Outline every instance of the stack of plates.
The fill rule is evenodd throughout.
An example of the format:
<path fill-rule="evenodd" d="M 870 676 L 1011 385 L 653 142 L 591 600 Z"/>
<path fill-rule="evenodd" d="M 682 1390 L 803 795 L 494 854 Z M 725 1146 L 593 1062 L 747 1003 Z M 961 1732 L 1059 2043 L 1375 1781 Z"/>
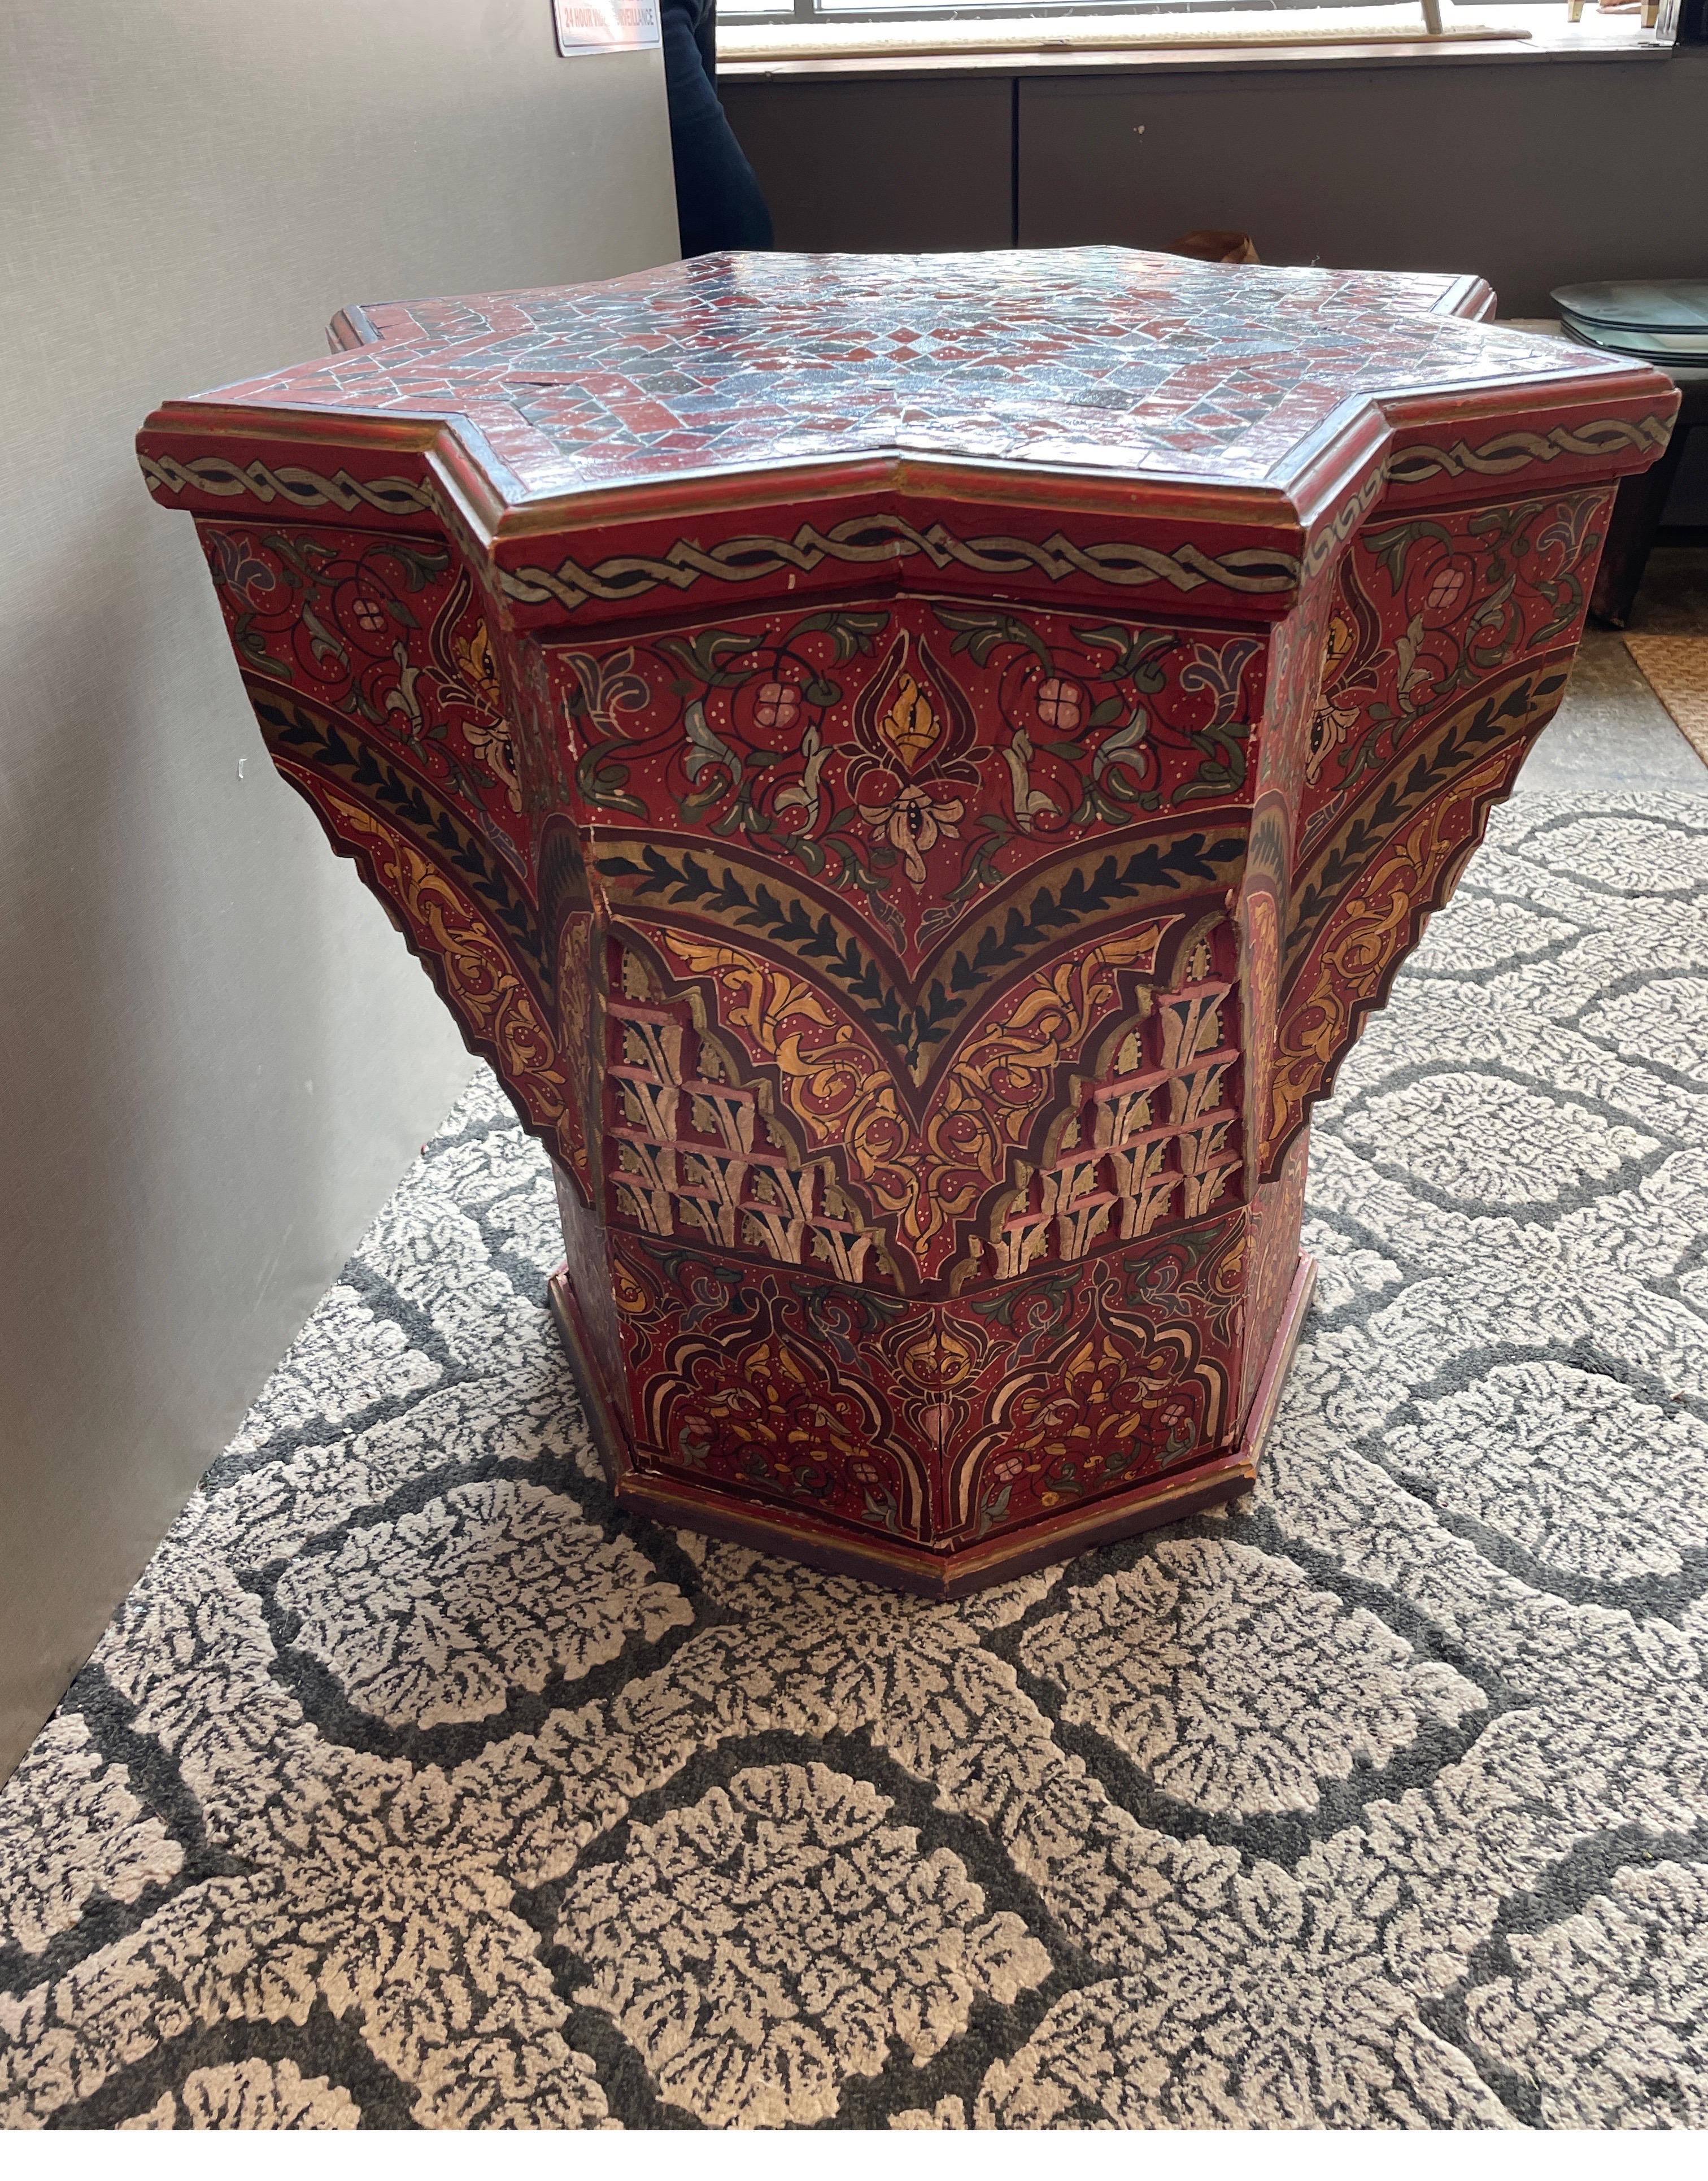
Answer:
<path fill-rule="evenodd" d="M 1708 279 L 1579 284 L 1552 290 L 1552 300 L 1559 310 L 1563 330 L 1584 344 L 1640 358 L 1666 368 L 1708 369 Z"/>

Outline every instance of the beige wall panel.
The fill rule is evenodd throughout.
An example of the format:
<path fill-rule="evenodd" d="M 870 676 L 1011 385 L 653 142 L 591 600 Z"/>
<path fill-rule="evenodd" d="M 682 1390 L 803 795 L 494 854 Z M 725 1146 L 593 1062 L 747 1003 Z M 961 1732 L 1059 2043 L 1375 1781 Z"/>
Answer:
<path fill-rule="evenodd" d="M 154 402 L 318 353 L 330 313 L 344 302 L 604 276 L 669 258 L 676 247 L 661 72 L 656 54 L 560 60 L 546 0 L 10 1 L 0 16 L 0 1776 L 4 1776 L 345 1254 L 472 1069 L 425 976 L 263 757 L 188 521 L 153 507 L 135 464 L 131 436 Z"/>

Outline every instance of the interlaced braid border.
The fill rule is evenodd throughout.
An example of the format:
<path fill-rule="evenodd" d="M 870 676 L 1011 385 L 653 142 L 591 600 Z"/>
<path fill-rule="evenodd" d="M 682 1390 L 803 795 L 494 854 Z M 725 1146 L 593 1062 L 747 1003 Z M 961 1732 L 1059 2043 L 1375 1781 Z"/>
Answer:
<path fill-rule="evenodd" d="M 789 538 L 750 535 L 706 547 L 680 538 L 661 555 L 620 555 L 587 566 L 568 556 L 554 569 L 534 566 L 497 571 L 503 594 L 521 605 L 554 603 L 571 611 L 592 601 L 622 604 L 664 585 L 684 592 L 702 580 L 739 585 L 789 571 L 809 572 L 829 560 L 857 566 L 924 557 L 939 571 L 953 565 L 989 575 L 1039 574 L 1055 583 L 1075 574 L 1116 588 L 1134 589 L 1161 583 L 1183 595 L 1209 584 L 1241 595 L 1272 594 L 1296 588 L 1303 571 L 1299 558 L 1270 547 L 1242 548 L 1218 557 L 1187 543 L 1172 553 L 1127 540 L 1081 546 L 1058 530 L 1041 543 L 1009 535 L 957 538 L 940 522 L 922 530 L 896 514 L 868 514 L 824 528 L 804 523 Z M 265 505 L 278 500 L 301 510 L 333 505 L 347 514 L 363 505 L 392 516 L 446 512 L 443 496 L 431 478 L 360 480 L 341 469 L 330 477 L 298 466 L 270 467 L 258 459 L 244 465 L 212 453 L 181 461 L 169 456 L 140 457 L 151 492 L 176 494 L 191 490 L 219 498 L 251 495 Z M 1665 447 L 1671 422 L 1653 416 L 1639 420 L 1601 418 L 1577 428 L 1558 425 L 1545 435 L 1519 429 L 1500 434 L 1479 446 L 1417 444 L 1389 456 L 1387 482 L 1408 487 L 1441 475 L 1501 476 L 1565 456 L 1598 456 L 1627 447 L 1645 451 Z M 1365 511 L 1361 494 L 1312 549 L 1315 564 Z"/>
<path fill-rule="evenodd" d="M 1463 439 L 1449 448 L 1419 444 L 1391 456 L 1386 473 L 1392 483 L 1413 485 L 1441 474 L 1503 476 L 1536 462 L 1551 462 L 1562 455 L 1594 457 L 1628 447 L 1644 450 L 1665 449 L 1671 431 L 1670 421 L 1651 416 L 1638 421 L 1613 418 L 1598 419 L 1576 428 L 1560 424 L 1545 435 L 1519 429 L 1503 433 L 1472 450 Z"/>
<path fill-rule="evenodd" d="M 555 602 L 570 610 L 591 599 L 619 603 L 664 584 L 684 591 L 702 578 L 740 584 L 790 570 L 811 571 L 826 560 L 863 566 L 924 556 L 939 571 L 954 565 L 997 576 L 1036 571 L 1055 583 L 1076 573 L 1112 586 L 1136 588 L 1162 581 L 1184 594 L 1210 583 L 1242 594 L 1268 594 L 1292 589 L 1299 580 L 1299 559 L 1268 548 L 1245 548 L 1216 558 L 1188 544 L 1172 554 L 1134 543 L 1116 541 L 1081 547 L 1058 531 L 1041 543 L 1004 534 L 961 540 L 938 522 L 922 531 L 897 514 L 856 516 L 825 530 L 803 523 L 791 538 L 752 537 L 730 539 L 706 549 L 681 539 L 660 556 L 631 555 L 608 559 L 590 568 L 567 558 L 554 571 L 536 566 L 499 572 L 504 594 L 522 605 Z"/>
<path fill-rule="evenodd" d="M 444 514 L 444 498 L 432 481 L 385 478 L 363 482 L 341 469 L 331 478 L 294 465 L 274 469 L 258 459 L 243 466 L 219 455 L 206 455 L 182 463 L 170 456 L 140 456 L 143 474 L 151 491 L 178 494 L 190 489 L 218 498 L 251 495 L 266 505 L 278 499 L 301 509 L 333 505 L 349 513 L 365 505 L 385 514 L 405 515 L 424 511 Z"/>

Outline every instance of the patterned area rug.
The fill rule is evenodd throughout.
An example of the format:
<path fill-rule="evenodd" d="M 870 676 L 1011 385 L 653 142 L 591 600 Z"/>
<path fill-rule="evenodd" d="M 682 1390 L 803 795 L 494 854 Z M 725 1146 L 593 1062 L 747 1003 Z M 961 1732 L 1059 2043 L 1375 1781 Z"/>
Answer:
<path fill-rule="evenodd" d="M 1250 1503 L 946 1607 L 912 1601 L 613 1516 L 542 1302 L 559 1249 L 544 1164 L 482 1079 L 384 1210 L 0 1799 L 0 2111 L 14 2126 L 1576 2126 L 1708 2125 L 1708 796 L 1531 797 L 1512 806 L 1357 1054 L 1315 1136 L 1309 1235 L 1323 1276 L 1261 1487 Z"/>

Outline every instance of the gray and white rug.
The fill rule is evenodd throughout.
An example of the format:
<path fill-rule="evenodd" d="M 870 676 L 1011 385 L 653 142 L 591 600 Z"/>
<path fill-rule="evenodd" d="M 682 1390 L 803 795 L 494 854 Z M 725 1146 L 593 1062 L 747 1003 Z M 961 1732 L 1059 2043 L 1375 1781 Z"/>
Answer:
<path fill-rule="evenodd" d="M 387 1206 L 0 1799 L 0 2115 L 17 2127 L 1708 2125 L 1708 798 L 1540 796 L 1512 805 L 1353 1061 L 1315 1135 L 1309 1235 L 1323 1276 L 1261 1486 L 1251 1503 L 947 1607 L 912 1601 L 614 1516 L 542 1302 L 559 1247 L 544 1165 L 483 1079 Z"/>

